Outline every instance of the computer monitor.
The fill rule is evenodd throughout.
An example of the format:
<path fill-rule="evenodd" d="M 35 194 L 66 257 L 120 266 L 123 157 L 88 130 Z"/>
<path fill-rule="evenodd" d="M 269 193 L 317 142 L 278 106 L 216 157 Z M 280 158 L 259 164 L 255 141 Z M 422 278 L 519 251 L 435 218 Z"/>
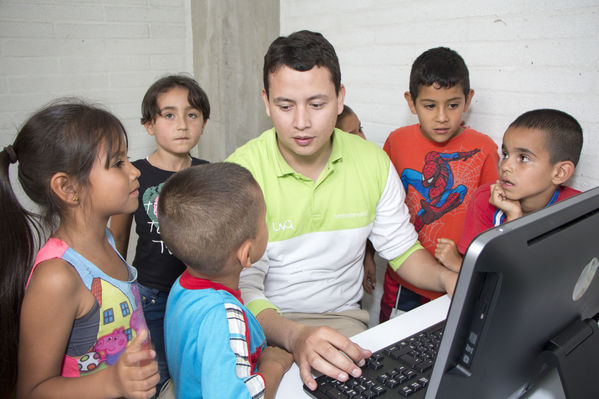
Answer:
<path fill-rule="evenodd" d="M 545 350 L 550 341 L 568 327 L 599 314 L 599 187 L 480 234 L 470 245 L 464 258 L 458 281 L 449 311 L 443 336 L 425 398 L 497 398 L 516 397 L 525 393 L 547 367 Z M 587 343 L 564 343 L 566 355 L 576 354 L 578 362 L 565 368 L 572 374 L 578 373 L 572 368 L 580 366 L 580 371 L 587 374 L 586 388 L 592 382 L 597 386 L 599 378 L 599 341 L 596 321 L 583 324 L 582 331 L 566 332 Z M 563 340 L 563 335 L 555 340 L 558 344 Z"/>

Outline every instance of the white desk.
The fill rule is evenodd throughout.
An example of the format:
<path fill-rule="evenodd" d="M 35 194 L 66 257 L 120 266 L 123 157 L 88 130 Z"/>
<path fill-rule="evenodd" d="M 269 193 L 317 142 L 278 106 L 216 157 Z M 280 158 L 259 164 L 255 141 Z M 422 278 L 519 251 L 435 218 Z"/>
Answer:
<path fill-rule="evenodd" d="M 446 295 L 384 323 L 378 325 L 352 337 L 353 341 L 365 348 L 374 351 L 384 348 L 390 344 L 415 333 L 446 318 L 450 303 L 450 299 Z M 282 379 L 277 394 L 278 399 L 310 398 L 303 390 L 298 368 L 295 363 Z M 565 398 L 557 373 L 552 373 L 534 392 L 527 394 L 526 398 L 533 399 L 561 399 Z"/>

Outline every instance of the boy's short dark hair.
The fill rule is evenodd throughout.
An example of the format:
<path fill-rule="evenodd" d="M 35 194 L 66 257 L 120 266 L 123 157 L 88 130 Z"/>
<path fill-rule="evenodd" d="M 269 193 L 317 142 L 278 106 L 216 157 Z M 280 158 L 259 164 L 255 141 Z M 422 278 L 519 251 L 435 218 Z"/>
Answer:
<path fill-rule="evenodd" d="M 303 30 L 293 33 L 287 37 L 281 36 L 272 42 L 264 58 L 263 77 L 265 93 L 269 96 L 269 75 L 276 72 L 282 66 L 286 66 L 297 71 L 309 71 L 315 66 L 327 68 L 330 72 L 332 81 L 334 84 L 336 93 L 338 94 L 341 86 L 341 75 L 339 63 L 334 47 L 327 41 L 321 33 Z"/>
<path fill-rule="evenodd" d="M 142 115 L 141 120 L 141 124 L 154 122 L 156 118 L 160 113 L 157 102 L 158 96 L 166 92 L 175 87 L 180 87 L 188 89 L 188 102 L 194 108 L 202 112 L 204 122 L 208 120 L 210 115 L 210 106 L 207 94 L 199 85 L 196 80 L 188 76 L 179 74 L 181 75 L 170 75 L 162 78 L 153 83 L 146 92 L 142 101 L 141 111 Z"/>
<path fill-rule="evenodd" d="M 161 236 L 169 250 L 187 266 L 201 273 L 211 275 L 218 274 L 233 254 L 244 241 L 255 238 L 263 200 L 259 185 L 248 170 L 236 164 L 227 162 L 205 164 L 191 167 L 176 173 L 167 180 L 160 193 L 158 204 L 158 217 Z"/>
<path fill-rule="evenodd" d="M 563 161 L 571 161 L 576 166 L 580 156 L 583 143 L 583 133 L 582 128 L 576 119 L 565 112 L 553 109 L 539 109 L 530 111 L 521 115 L 509 125 L 509 129 L 518 127 L 532 129 L 538 129 L 545 133 L 546 141 L 546 147 L 550 156 L 550 162 L 553 164 Z"/>
<path fill-rule="evenodd" d="M 469 74 L 468 69 L 462 57 L 455 51 L 445 47 L 437 47 L 426 51 L 416 58 L 411 68 L 409 88 L 411 97 L 415 101 L 418 95 L 421 86 L 430 86 L 434 84 L 438 85 L 442 88 L 451 88 L 457 85 L 461 85 L 466 99 L 470 91 Z"/>
<path fill-rule="evenodd" d="M 355 114 L 354 112 L 349 106 L 345 105 L 344 106 L 342 112 L 338 115 L 337 120 L 337 124 L 339 124 L 344 118 L 349 116 Z"/>

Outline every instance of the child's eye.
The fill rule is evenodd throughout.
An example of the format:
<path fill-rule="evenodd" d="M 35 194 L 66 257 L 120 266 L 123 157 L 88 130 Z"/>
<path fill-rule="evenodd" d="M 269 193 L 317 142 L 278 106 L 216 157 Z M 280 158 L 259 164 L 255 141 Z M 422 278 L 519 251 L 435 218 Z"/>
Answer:
<path fill-rule="evenodd" d="M 324 107 L 324 103 L 313 103 L 311 104 L 312 108 L 319 109 L 323 108 Z"/>
<path fill-rule="evenodd" d="M 526 155 L 522 154 L 521 156 L 520 154 L 520 160 L 523 162 L 528 162 L 530 161 L 530 157 Z"/>
<path fill-rule="evenodd" d="M 199 115 L 196 113 L 189 113 L 188 112 L 187 117 L 191 119 L 195 119 L 199 118 Z"/>
<path fill-rule="evenodd" d="M 291 109 L 291 105 L 281 104 L 278 107 L 283 111 L 289 111 Z"/>
<path fill-rule="evenodd" d="M 124 165 L 124 161 L 122 160 L 117 160 L 113 165 L 113 167 L 120 168 Z"/>
<path fill-rule="evenodd" d="M 167 113 L 162 116 L 166 119 L 172 119 L 176 116 L 172 113 Z"/>
<path fill-rule="evenodd" d="M 459 106 L 459 104 L 449 104 L 449 109 L 453 110 L 458 108 Z"/>
<path fill-rule="evenodd" d="M 424 104 L 423 106 L 425 109 L 430 110 L 434 109 L 435 105 L 433 104 Z"/>
<path fill-rule="evenodd" d="M 509 157 L 509 156 L 506 152 L 502 152 L 501 154 L 501 158 L 504 159 L 508 159 Z"/>

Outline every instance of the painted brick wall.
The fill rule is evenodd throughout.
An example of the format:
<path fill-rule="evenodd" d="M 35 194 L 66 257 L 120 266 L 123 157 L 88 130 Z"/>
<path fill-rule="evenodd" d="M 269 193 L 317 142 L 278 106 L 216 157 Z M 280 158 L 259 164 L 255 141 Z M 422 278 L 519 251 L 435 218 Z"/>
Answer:
<path fill-rule="evenodd" d="M 597 133 L 599 126 L 599 2 L 595 0 L 523 0 L 490 1 L 470 0 L 455 2 L 435 0 L 416 1 L 408 0 L 281 0 L 281 34 L 286 35 L 297 30 L 308 29 L 322 32 L 336 48 L 341 63 L 342 81 L 347 90 L 346 103 L 354 109 L 361 119 L 367 138 L 382 146 L 389 133 L 398 127 L 418 122 L 416 116 L 411 114 L 402 94 L 408 89 L 411 64 L 416 57 L 429 48 L 447 46 L 459 52 L 465 60 L 470 72 L 471 85 L 475 92 L 471 108 L 464 118 L 470 126 L 489 135 L 500 145 L 505 128 L 519 115 L 528 110 L 547 107 L 560 109 L 576 117 L 584 129 L 583 153 L 575 175 L 569 184 L 582 191 L 599 185 L 599 139 Z M 363 307 L 369 311 L 371 326 L 378 323 L 379 305 L 386 262 L 377 256 L 377 284 L 373 295 L 364 294 Z"/>
<path fill-rule="evenodd" d="M 388 134 L 397 127 L 418 122 L 410 112 L 402 95 L 408 88 L 410 66 L 414 59 L 426 49 L 448 45 L 463 56 L 470 70 L 471 85 L 475 92 L 471 109 L 465 118 L 470 126 L 489 135 L 499 144 L 507 125 L 523 112 L 542 107 L 558 108 L 575 116 L 584 128 L 585 138 L 582 157 L 571 185 L 582 190 L 599 185 L 599 158 L 593 155 L 599 150 L 599 118 L 599 3 L 595 0 L 578 0 L 574 1 L 510 0 L 500 2 L 469 0 L 461 2 L 393 0 L 281 0 L 281 32 L 285 35 L 300 29 L 321 31 L 336 48 L 341 64 L 343 82 L 347 90 L 346 103 L 352 106 L 362 120 L 367 138 L 382 146 Z"/>
<path fill-rule="evenodd" d="M 141 99 L 152 81 L 168 73 L 193 72 L 189 0 L 0 0 L 0 143 L 2 147 L 14 140 L 16 130 L 33 111 L 54 98 L 65 96 L 79 96 L 105 105 L 123 121 L 130 136 L 130 158 L 135 159 L 145 156 L 153 150 L 154 142 L 139 123 Z"/>

